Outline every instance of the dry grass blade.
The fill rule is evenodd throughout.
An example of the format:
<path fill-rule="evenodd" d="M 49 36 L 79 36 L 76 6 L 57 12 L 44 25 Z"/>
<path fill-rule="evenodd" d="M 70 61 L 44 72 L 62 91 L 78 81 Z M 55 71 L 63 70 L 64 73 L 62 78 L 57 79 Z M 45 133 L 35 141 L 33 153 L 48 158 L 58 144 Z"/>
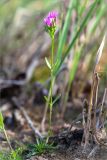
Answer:
<path fill-rule="evenodd" d="M 98 50 L 95 63 L 95 68 L 96 66 L 99 62 L 102 55 L 102 52 L 104 47 L 106 34 L 105 34 L 103 38 L 100 46 Z"/>

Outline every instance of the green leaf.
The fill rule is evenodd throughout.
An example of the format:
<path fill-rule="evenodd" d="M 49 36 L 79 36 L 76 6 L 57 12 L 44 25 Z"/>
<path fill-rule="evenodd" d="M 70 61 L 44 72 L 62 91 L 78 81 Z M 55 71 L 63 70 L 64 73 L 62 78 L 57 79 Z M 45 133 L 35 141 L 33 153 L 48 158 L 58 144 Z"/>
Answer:
<path fill-rule="evenodd" d="M 71 42 L 68 47 L 67 50 L 66 50 L 64 55 L 62 59 L 61 60 L 60 64 L 59 64 L 57 69 L 56 70 L 54 74 L 56 76 L 58 73 L 65 59 L 68 55 L 70 51 L 73 47 L 76 41 L 80 35 L 80 33 L 81 33 L 88 22 L 89 18 L 91 17 L 93 12 L 94 12 L 97 5 L 99 1 L 100 0 L 97 0 L 93 3 L 92 4 L 89 9 L 81 24 L 80 25 L 80 26 L 74 36 L 72 40 L 71 41 Z M 58 58 L 60 58 L 59 56 Z"/>
<path fill-rule="evenodd" d="M 60 95 L 56 97 L 52 104 L 54 105 L 58 100 L 61 96 L 61 93 Z"/>
<path fill-rule="evenodd" d="M 51 69 L 51 65 L 46 57 L 45 56 L 45 61 L 49 69 Z"/>
<path fill-rule="evenodd" d="M 64 46 L 64 45 L 66 41 L 69 28 L 70 24 L 70 20 L 72 13 L 74 2 L 73 0 L 70 0 L 69 7 L 68 11 L 67 12 L 66 19 L 65 17 L 65 22 L 63 27 L 62 32 L 60 36 L 59 42 L 58 49 L 56 57 L 56 60 L 57 58 L 60 62 L 61 59 Z"/>
<path fill-rule="evenodd" d="M 57 58 L 56 62 L 53 67 L 53 75 L 55 73 L 57 69 L 60 64 L 59 58 L 58 60 Z"/>
<path fill-rule="evenodd" d="M 64 61 L 66 57 L 69 53 L 70 49 L 71 50 L 77 39 L 80 35 L 80 34 L 86 25 L 94 10 L 98 1 L 99 0 L 96 0 L 90 7 L 90 8 L 82 22 L 76 33 L 69 46 L 67 49 L 63 58 L 63 59 L 62 63 Z"/>
<path fill-rule="evenodd" d="M 101 7 L 99 8 L 101 9 L 97 8 L 96 13 L 96 17 L 92 27 L 90 29 L 89 33 L 93 34 L 98 26 L 99 26 L 100 22 L 101 21 L 103 17 L 106 13 L 107 9 L 106 11 L 106 5 L 103 3 Z"/>
<path fill-rule="evenodd" d="M 49 102 L 48 98 L 49 97 L 45 96 L 44 97 L 47 103 L 48 102 Z"/>
<path fill-rule="evenodd" d="M 3 130 L 4 126 L 3 117 L 1 111 L 0 113 L 0 130 Z"/>

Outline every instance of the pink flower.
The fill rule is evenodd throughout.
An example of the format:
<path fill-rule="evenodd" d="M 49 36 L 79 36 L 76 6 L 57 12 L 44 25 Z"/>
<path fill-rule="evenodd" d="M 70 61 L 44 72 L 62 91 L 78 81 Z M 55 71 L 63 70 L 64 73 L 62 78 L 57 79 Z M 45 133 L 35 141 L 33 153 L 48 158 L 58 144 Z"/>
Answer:
<path fill-rule="evenodd" d="M 47 16 L 46 17 L 45 19 L 44 17 L 44 22 L 46 26 L 51 27 L 55 27 L 56 25 L 56 19 L 58 15 L 59 14 L 55 11 L 51 11 L 53 12 L 49 12 Z"/>

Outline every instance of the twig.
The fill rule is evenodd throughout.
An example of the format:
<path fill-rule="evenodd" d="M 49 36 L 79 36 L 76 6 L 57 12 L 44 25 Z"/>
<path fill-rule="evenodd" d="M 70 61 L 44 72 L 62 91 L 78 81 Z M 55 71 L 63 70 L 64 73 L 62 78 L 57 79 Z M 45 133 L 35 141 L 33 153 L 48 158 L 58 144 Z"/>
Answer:
<path fill-rule="evenodd" d="M 0 79 L 0 85 L 6 84 L 7 85 L 16 85 L 23 86 L 25 84 L 25 80 L 8 80 Z"/>
<path fill-rule="evenodd" d="M 88 159 L 93 157 L 93 155 L 94 157 L 96 153 L 99 148 L 98 144 L 97 146 L 94 147 L 90 153 L 87 158 L 88 158 Z"/>
<path fill-rule="evenodd" d="M 22 106 L 21 107 L 15 97 L 13 98 L 12 99 L 15 104 L 20 110 L 24 116 L 28 124 L 34 133 L 38 138 L 43 139 L 43 137 L 39 131 L 35 128 L 33 123 L 31 119 L 30 118 L 27 113 Z"/>

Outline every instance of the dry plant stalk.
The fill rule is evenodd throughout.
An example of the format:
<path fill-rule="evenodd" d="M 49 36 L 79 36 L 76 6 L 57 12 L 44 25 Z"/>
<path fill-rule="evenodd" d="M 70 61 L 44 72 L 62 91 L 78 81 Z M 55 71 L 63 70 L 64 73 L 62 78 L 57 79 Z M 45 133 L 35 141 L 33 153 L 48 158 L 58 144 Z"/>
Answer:
<path fill-rule="evenodd" d="M 100 109 L 99 118 L 98 119 L 97 126 L 99 126 L 104 128 L 104 126 L 103 122 L 104 123 L 103 119 L 104 119 L 103 115 L 104 117 L 103 112 L 104 103 L 106 98 L 107 92 L 107 88 L 105 88 L 103 97 Z M 102 125 L 103 125 L 103 126 L 102 126 Z"/>
<path fill-rule="evenodd" d="M 88 145 L 90 136 L 90 131 L 93 137 L 94 136 L 96 132 L 96 112 L 97 102 L 98 92 L 99 80 L 98 73 L 94 72 L 96 73 L 93 73 L 93 82 L 91 92 L 90 102 L 89 106 L 88 113 L 87 121 L 84 127 L 85 141 L 85 147 Z"/>
<path fill-rule="evenodd" d="M 83 120 L 84 132 L 85 144 L 84 146 L 85 150 L 87 146 L 88 146 L 90 138 L 90 134 L 93 137 L 96 142 L 96 143 L 100 143 L 97 137 L 96 132 L 96 115 L 97 101 L 98 95 L 99 79 L 99 75 L 97 71 L 96 72 L 96 67 L 98 64 L 102 55 L 102 53 L 104 45 L 105 40 L 105 36 L 104 36 L 100 46 L 97 53 L 95 64 L 94 70 L 93 71 L 92 80 L 91 93 L 90 100 L 88 108 L 88 113 L 87 122 L 85 122 L 84 117 L 84 113 L 83 116 Z"/>

